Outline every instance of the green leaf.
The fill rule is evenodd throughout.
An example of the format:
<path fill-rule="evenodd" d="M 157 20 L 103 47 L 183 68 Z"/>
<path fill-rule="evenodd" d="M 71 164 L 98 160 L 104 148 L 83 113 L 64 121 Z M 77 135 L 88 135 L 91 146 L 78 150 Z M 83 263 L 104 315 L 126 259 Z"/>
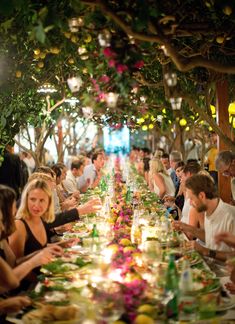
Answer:
<path fill-rule="evenodd" d="M 43 20 L 46 18 L 46 17 L 48 13 L 48 9 L 45 5 L 45 7 L 41 8 L 39 12 L 38 11 L 38 15 L 42 21 Z"/>
<path fill-rule="evenodd" d="M 13 20 L 15 19 L 13 18 L 7 20 L 3 23 L 0 24 L 2 25 L 0 25 L 2 29 L 4 29 L 5 34 L 8 30 L 9 29 L 11 28 Z"/>
<path fill-rule="evenodd" d="M 35 37 L 39 42 L 44 43 L 45 43 L 46 35 L 42 25 L 41 22 L 37 25 L 39 26 L 34 27 L 34 31 Z"/>
<path fill-rule="evenodd" d="M 54 27 L 54 25 L 50 25 L 44 28 L 45 33 L 46 33 L 53 29 Z"/>
<path fill-rule="evenodd" d="M 1 127 L 4 128 L 5 128 L 6 124 L 6 119 L 2 114 L 1 119 Z"/>

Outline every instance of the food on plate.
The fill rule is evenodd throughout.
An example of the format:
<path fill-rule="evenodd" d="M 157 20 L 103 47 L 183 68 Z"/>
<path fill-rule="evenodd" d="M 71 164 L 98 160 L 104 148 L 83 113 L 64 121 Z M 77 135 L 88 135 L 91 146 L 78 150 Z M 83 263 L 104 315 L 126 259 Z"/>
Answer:
<path fill-rule="evenodd" d="M 42 305 L 42 307 L 36 310 L 31 311 L 25 315 L 24 315 L 22 319 L 24 324 L 37 324 L 46 322 L 47 323 L 54 321 L 63 321 L 77 319 L 80 317 L 81 313 L 80 308 L 76 305 L 61 306 L 47 305 Z"/>

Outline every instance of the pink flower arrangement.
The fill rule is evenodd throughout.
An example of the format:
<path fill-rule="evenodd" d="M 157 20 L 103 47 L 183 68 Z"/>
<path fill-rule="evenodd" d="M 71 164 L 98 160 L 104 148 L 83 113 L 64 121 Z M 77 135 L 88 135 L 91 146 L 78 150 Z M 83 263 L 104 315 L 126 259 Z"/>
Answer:
<path fill-rule="evenodd" d="M 116 195 L 118 202 L 113 207 L 113 211 L 115 211 L 115 215 L 116 221 L 113 227 L 114 233 L 114 240 L 110 244 L 118 244 L 118 251 L 113 255 L 112 259 L 111 268 L 116 269 L 120 269 L 122 280 L 121 284 L 126 313 L 131 323 L 136 316 L 136 309 L 141 303 L 145 296 L 144 296 L 147 285 L 146 281 L 144 280 L 134 267 L 135 265 L 135 260 L 133 254 L 137 252 L 140 252 L 136 246 L 132 244 L 131 246 L 124 246 L 121 244 L 123 239 L 127 239 L 130 240 L 130 231 L 132 222 L 133 212 L 132 208 L 126 204 L 123 195 L 119 193 L 125 185 L 122 181 L 121 174 L 118 170 L 120 169 L 119 161 L 116 161 L 115 166 L 116 171 L 115 178 L 116 189 L 117 195 Z"/>

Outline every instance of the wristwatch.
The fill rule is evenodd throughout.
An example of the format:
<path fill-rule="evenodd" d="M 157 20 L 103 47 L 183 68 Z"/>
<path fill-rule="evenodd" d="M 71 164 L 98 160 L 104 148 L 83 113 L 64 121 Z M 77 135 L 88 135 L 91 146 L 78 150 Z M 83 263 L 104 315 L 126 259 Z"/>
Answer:
<path fill-rule="evenodd" d="M 209 257 L 214 259 L 215 257 L 216 259 L 216 251 L 211 249 L 209 249 L 209 254 L 208 255 Z"/>

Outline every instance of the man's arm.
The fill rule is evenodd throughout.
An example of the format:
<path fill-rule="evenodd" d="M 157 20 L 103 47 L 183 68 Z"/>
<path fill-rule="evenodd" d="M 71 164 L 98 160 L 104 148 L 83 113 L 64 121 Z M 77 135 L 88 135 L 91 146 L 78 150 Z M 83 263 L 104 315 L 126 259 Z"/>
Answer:
<path fill-rule="evenodd" d="M 222 261 L 225 261 L 228 260 L 226 259 L 235 255 L 235 251 L 225 251 L 213 250 L 205 247 L 201 245 L 197 242 L 196 241 L 192 241 L 193 246 L 191 246 L 203 256 L 205 257 L 209 257 L 214 259 Z"/>
<path fill-rule="evenodd" d="M 198 238 L 202 241 L 205 242 L 205 230 L 200 228 L 195 227 L 187 224 L 180 221 L 174 221 L 172 224 L 174 229 L 178 231 L 183 231 L 183 232 L 191 234 L 190 236 L 192 236 Z"/>

